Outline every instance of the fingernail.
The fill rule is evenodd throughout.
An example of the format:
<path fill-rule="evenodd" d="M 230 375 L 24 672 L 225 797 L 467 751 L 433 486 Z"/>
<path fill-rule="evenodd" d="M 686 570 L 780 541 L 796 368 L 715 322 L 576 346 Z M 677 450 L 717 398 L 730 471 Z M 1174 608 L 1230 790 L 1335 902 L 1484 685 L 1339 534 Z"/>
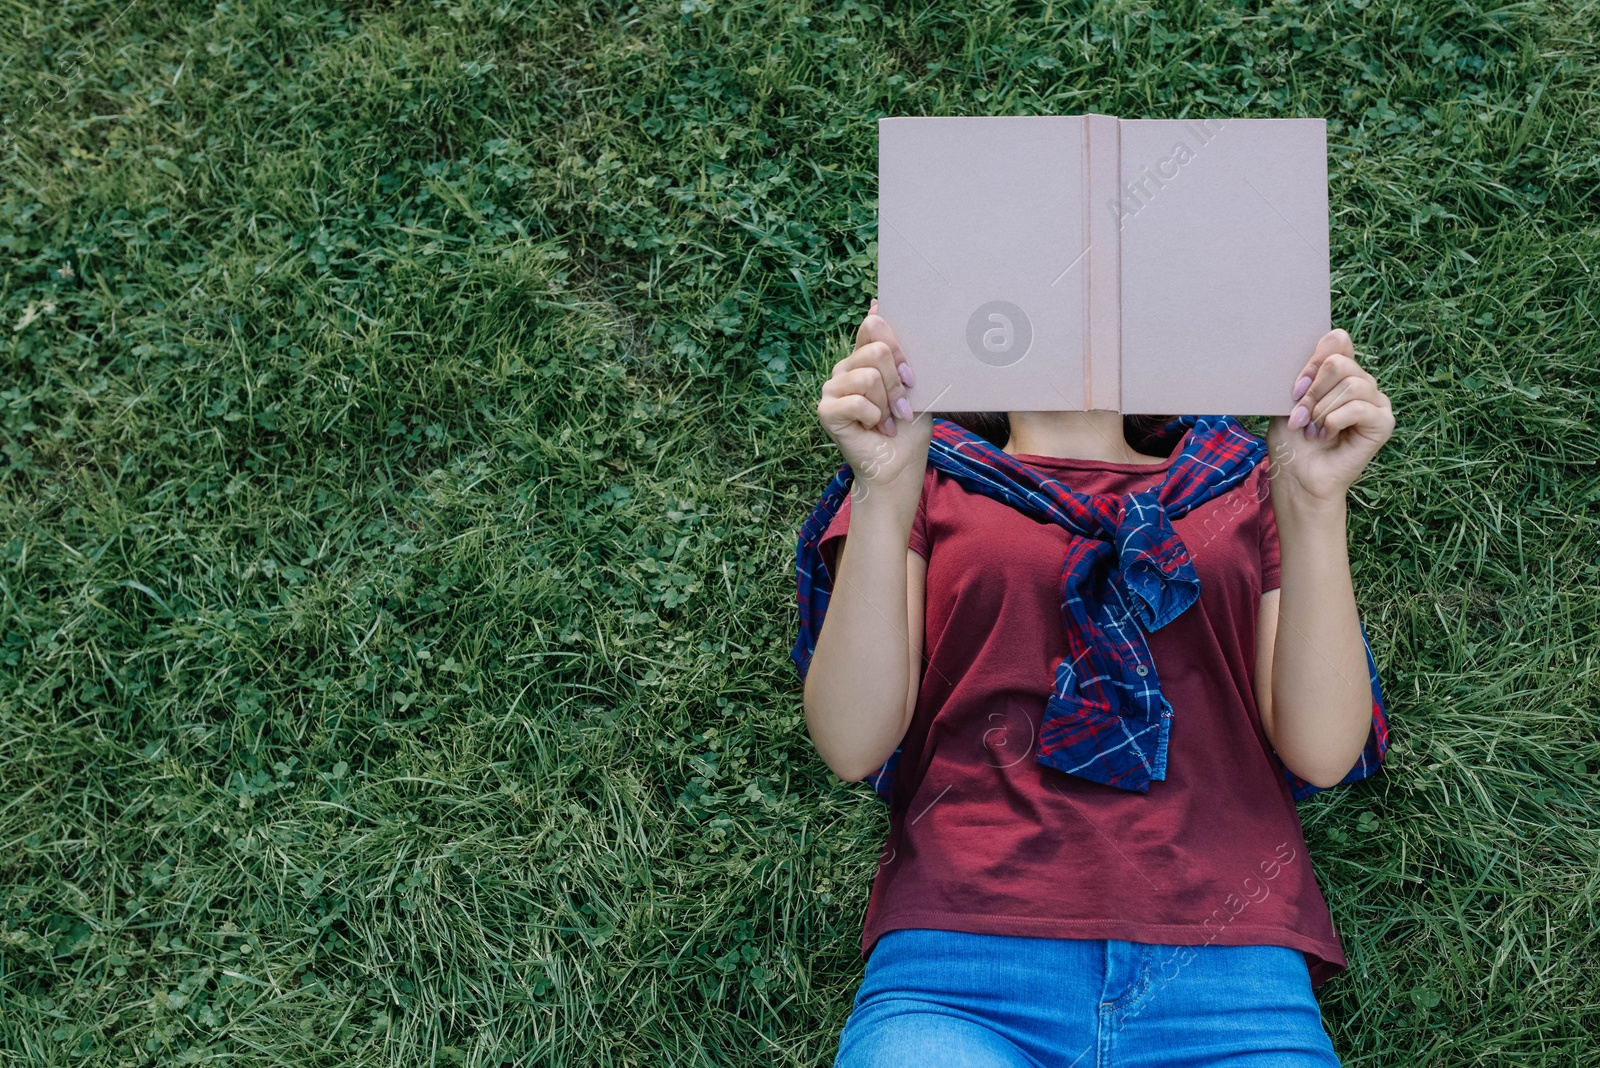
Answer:
<path fill-rule="evenodd" d="M 1296 406 L 1292 412 L 1287 425 L 1289 429 L 1296 429 L 1306 425 L 1309 421 L 1309 410 L 1304 406 Z"/>
<path fill-rule="evenodd" d="M 901 418 L 910 421 L 913 417 L 913 413 L 908 401 L 905 397 L 899 397 L 894 403 L 894 410 Z"/>
<path fill-rule="evenodd" d="M 902 383 L 908 388 L 913 388 L 915 385 L 915 379 L 909 364 L 903 362 L 898 364 L 898 370 Z"/>
<path fill-rule="evenodd" d="M 1308 376 L 1301 376 L 1296 382 L 1291 400 L 1298 400 L 1305 394 L 1313 380 Z"/>
<path fill-rule="evenodd" d="M 871 302 L 869 310 L 870 313 L 876 313 L 878 309 L 878 300 L 875 296 Z"/>
<path fill-rule="evenodd" d="M 887 416 L 883 421 L 883 426 L 885 434 L 892 436 L 895 434 L 895 422 L 893 416 Z"/>

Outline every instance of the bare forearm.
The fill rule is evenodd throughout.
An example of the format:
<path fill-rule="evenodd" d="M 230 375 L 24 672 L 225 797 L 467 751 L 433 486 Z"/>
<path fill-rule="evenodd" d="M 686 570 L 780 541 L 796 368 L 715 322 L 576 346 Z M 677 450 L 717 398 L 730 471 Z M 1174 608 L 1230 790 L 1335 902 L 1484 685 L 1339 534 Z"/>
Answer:
<path fill-rule="evenodd" d="M 849 532 L 838 565 L 838 575 L 806 679 L 804 701 L 809 733 L 822 759 L 842 778 L 855 781 L 876 770 L 891 754 L 906 730 L 910 682 L 911 637 L 908 633 L 907 545 L 916 502 L 896 502 L 880 491 L 853 501 Z"/>
<path fill-rule="evenodd" d="M 1274 485 L 1273 500 L 1280 541 L 1282 580 L 1272 671 L 1273 743 L 1282 761 L 1299 775 L 1318 786 L 1336 784 L 1354 765 L 1366 741 L 1371 721 L 1370 684 L 1348 559 L 1345 500 L 1342 494 L 1335 501 L 1311 498 Z"/>

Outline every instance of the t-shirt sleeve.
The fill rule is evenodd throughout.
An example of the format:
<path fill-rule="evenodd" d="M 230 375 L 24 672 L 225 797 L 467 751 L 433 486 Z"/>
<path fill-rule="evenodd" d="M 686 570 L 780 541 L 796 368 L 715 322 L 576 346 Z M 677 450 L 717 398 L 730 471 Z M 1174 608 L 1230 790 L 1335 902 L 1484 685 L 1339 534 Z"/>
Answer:
<path fill-rule="evenodd" d="M 1270 493 L 1270 483 L 1263 465 L 1258 471 L 1258 484 L 1257 491 L 1261 502 L 1259 527 L 1260 531 L 1260 554 L 1262 577 L 1262 593 L 1281 588 L 1280 543 Z"/>
<path fill-rule="evenodd" d="M 842 506 L 826 530 L 819 544 L 819 550 L 831 576 L 837 576 L 837 555 L 848 532 L 851 498 L 847 496 Z M 927 502 L 937 474 L 930 466 L 925 476 L 922 493 L 910 532 L 908 548 L 926 560 L 928 556 L 928 547 L 926 514 Z"/>

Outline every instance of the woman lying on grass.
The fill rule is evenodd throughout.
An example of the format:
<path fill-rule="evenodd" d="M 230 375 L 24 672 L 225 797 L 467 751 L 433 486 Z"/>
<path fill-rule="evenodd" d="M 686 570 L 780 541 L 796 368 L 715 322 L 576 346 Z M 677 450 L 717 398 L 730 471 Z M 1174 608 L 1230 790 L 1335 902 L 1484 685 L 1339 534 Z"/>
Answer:
<path fill-rule="evenodd" d="M 1337 1065 L 1312 989 L 1347 963 L 1307 855 L 1295 799 L 1375 771 L 1387 745 L 1386 724 L 1352 586 L 1346 546 L 1346 492 L 1393 431 L 1392 408 L 1340 329 L 1324 335 L 1294 388 L 1292 415 L 1273 418 L 1265 445 L 1227 417 L 1188 417 L 1147 426 L 1112 412 L 1018 412 L 948 421 L 913 415 L 905 397 L 915 370 L 873 302 L 851 355 L 835 367 L 818 403 L 819 420 L 847 460 L 800 536 L 801 667 L 809 732 L 826 764 L 845 780 L 869 779 L 889 801 L 891 818 L 862 933 L 867 972 L 841 1039 L 836 1068 L 876 1065 Z"/>

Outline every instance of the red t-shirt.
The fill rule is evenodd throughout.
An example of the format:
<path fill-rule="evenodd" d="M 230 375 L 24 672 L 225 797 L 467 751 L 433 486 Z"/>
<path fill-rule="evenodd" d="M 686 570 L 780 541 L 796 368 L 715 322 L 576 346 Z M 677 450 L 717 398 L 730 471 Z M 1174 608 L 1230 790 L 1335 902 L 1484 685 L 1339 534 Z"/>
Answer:
<path fill-rule="evenodd" d="M 1034 759 L 1038 728 L 1065 645 L 1059 582 L 1069 532 L 965 489 L 929 468 L 908 547 L 928 561 L 923 672 L 917 705 L 894 777 L 890 828 L 870 896 L 862 942 L 864 956 L 887 931 L 904 928 L 1172 944 L 1273 944 L 1302 950 L 1316 986 L 1347 965 L 1312 869 L 1290 787 L 1261 724 L 1253 689 L 1258 614 L 1262 592 L 1279 587 L 1279 550 L 1264 464 L 1245 482 L 1172 522 L 1199 571 L 1201 598 L 1174 621 L 1147 636 L 1164 694 L 1174 709 L 1166 777 L 1138 794 L 1046 768 Z M 1078 492 L 1122 494 L 1144 490 L 1162 479 L 1177 453 L 1162 463 L 1134 464 L 1019 455 Z M 848 499 L 821 542 L 831 569 L 849 517 Z"/>

